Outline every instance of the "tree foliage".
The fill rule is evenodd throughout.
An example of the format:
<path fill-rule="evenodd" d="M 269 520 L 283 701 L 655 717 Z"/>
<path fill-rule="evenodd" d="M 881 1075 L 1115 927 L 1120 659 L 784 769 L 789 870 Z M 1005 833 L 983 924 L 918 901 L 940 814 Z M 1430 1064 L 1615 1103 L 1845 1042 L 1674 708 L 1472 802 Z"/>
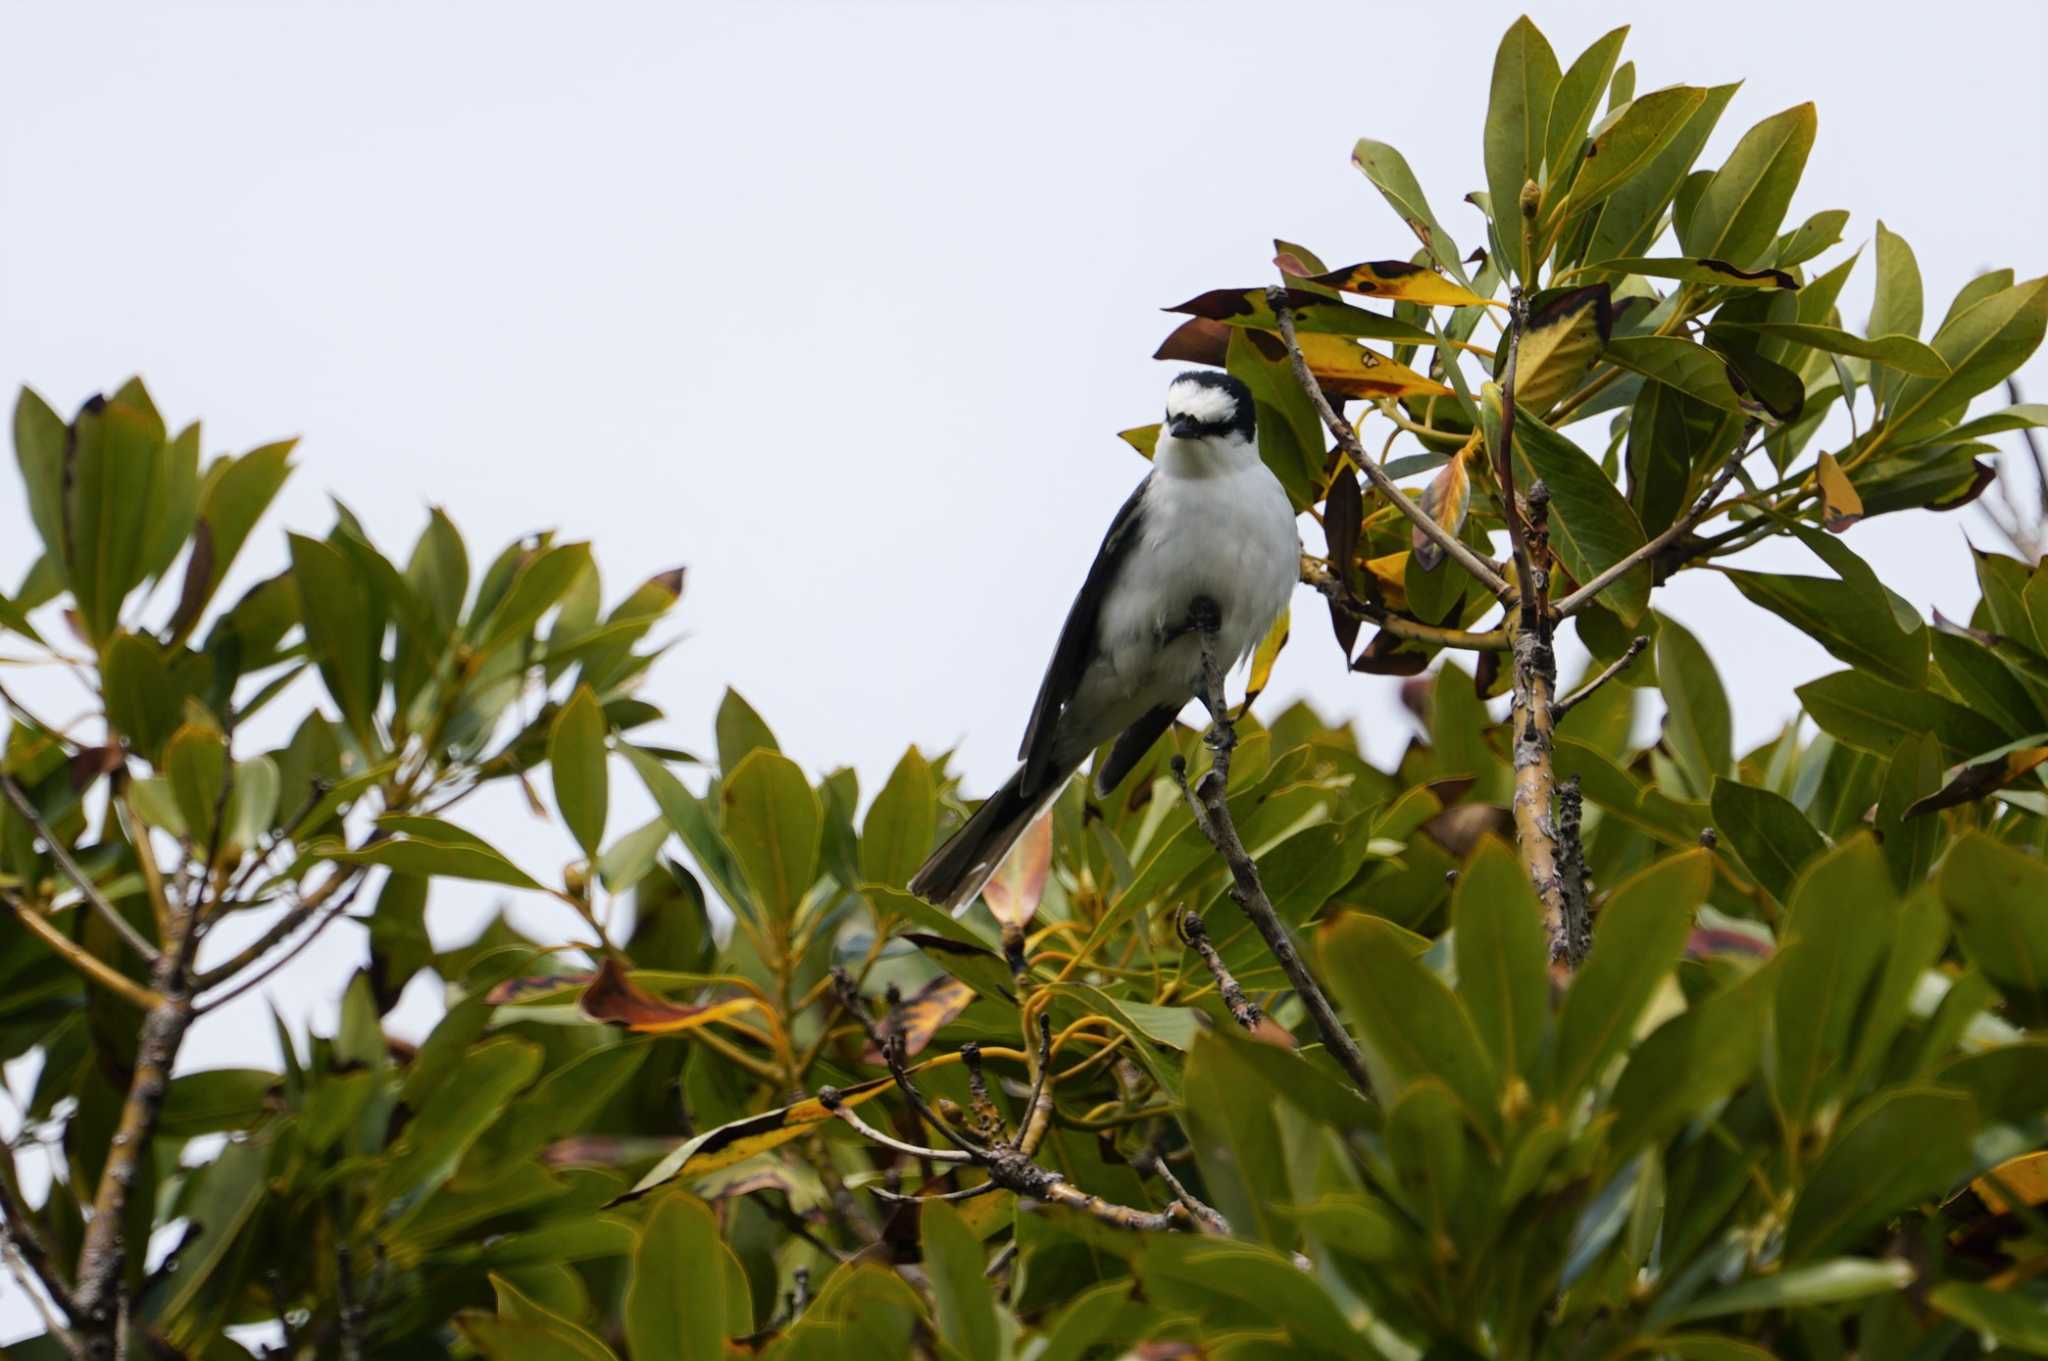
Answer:
<path fill-rule="evenodd" d="M 11 650 L 73 668 L 94 697 L 87 719 L 51 723 L 9 693 L 0 776 L 0 1057 L 41 1060 L 0 1179 L 9 1268 L 51 1302 L 49 1331 L 6 1355 L 331 1358 L 1358 1357 L 1946 1358 L 2048 1346 L 2048 567 L 1985 551 L 1969 619 L 1923 618 L 1844 537 L 1868 516 L 1952 511 L 1984 490 L 2000 435 L 2048 422 L 2048 408 L 1971 409 L 2037 348 L 2048 320 L 2048 280 L 1980 275 L 1930 325 L 1912 249 L 1878 225 L 1876 306 L 1862 335 L 1842 317 L 1845 212 L 1785 221 L 1815 134 L 1810 104 L 1763 118 L 1717 167 L 1697 163 L 1735 87 L 1636 89 L 1618 29 L 1566 65 L 1525 19 L 1499 47 L 1476 192 L 1485 240 L 1461 249 L 1398 150 L 1367 139 L 1353 159 L 1419 249 L 1350 267 L 1277 242 L 1278 284 L 1198 294 L 1161 356 L 1228 367 L 1258 394 L 1261 452 L 1328 546 L 1303 564 L 1353 670 L 1401 677 L 1427 731 L 1387 770 L 1307 706 L 1176 729 L 1105 799 L 1075 783 L 968 913 L 947 917 L 902 886 L 970 806 L 946 758 L 910 749 L 871 798 L 847 769 L 812 778 L 740 695 L 728 693 L 704 762 L 637 736 L 659 713 L 640 695 L 680 572 L 608 601 L 588 545 L 525 538 L 475 572 L 456 524 L 436 510 L 401 565 L 342 507 L 326 537 L 289 536 L 275 571 L 229 602 L 219 591 L 291 468 L 288 443 L 203 463 L 196 424 L 174 435 L 138 382 L 65 418 L 25 390 L 13 437 L 40 558 L 0 612 Z M 1656 608 L 1672 574 L 1712 569 L 1837 658 L 1778 738 L 1740 752 L 1711 647 Z M 178 1065 L 190 1022 L 247 990 L 344 912 L 370 935 L 332 1035 L 279 1032 L 282 1071 Z M 423 915 L 450 880 L 564 903 L 583 924 L 576 942 L 529 940 L 500 916 L 463 948 L 436 950 Z M 582 851 L 561 879 L 460 826 L 465 797 L 513 781 Z M 386 1036 L 381 1018 L 422 971 L 440 981 L 447 1011 L 417 1048 Z M 1765 572 L 1725 562 L 1766 538 L 1803 544 L 1810 572 Z M 1593 654 L 1578 686 L 1555 674 L 1560 635 Z M 1252 666 L 1256 694 L 1289 636 L 1284 620 Z M 1395 431 L 1377 458 L 1357 440 L 1363 415 Z M 266 923 L 246 949 L 227 949 L 229 920 Z M 23 1175 L 38 1143 L 55 1175 Z"/>

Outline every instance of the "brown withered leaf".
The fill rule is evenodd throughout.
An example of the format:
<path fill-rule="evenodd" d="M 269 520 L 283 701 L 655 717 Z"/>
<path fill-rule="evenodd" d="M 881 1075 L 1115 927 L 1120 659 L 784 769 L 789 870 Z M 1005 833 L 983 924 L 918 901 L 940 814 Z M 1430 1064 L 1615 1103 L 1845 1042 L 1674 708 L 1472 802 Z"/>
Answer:
<path fill-rule="evenodd" d="M 954 978 L 942 976 L 931 981 L 917 993 L 894 1008 L 882 1027 L 885 1033 L 902 1035 L 906 1054 L 915 1055 L 923 1050 L 938 1031 L 960 1015 L 975 998 L 975 993 L 965 984 Z M 863 1063 L 884 1064 L 885 1056 L 871 1043 L 863 1055 Z"/>
<path fill-rule="evenodd" d="M 1354 595 L 1362 584 L 1369 600 L 1379 601 L 1377 580 L 1358 571 L 1355 562 L 1363 517 L 1362 495 L 1357 475 L 1347 466 L 1335 472 L 1324 499 L 1324 528 L 1329 559 L 1344 595 Z M 1331 619 L 1332 633 L 1349 664 L 1360 629 L 1360 621 L 1342 607 L 1338 600 L 1326 600 Z"/>
<path fill-rule="evenodd" d="M 1613 333 L 1614 313 L 1610 286 L 1605 282 L 1569 290 L 1550 298 L 1531 314 L 1518 344 L 1516 395 L 1518 404 L 1538 414 L 1546 414 L 1560 400 L 1580 384 Z M 1506 362 L 1504 346 L 1500 362 Z"/>
<path fill-rule="evenodd" d="M 1862 500 L 1839 463 L 1831 453 L 1823 451 L 1818 456 L 1816 476 L 1823 497 L 1825 529 L 1840 535 L 1860 520 L 1865 513 Z"/>
<path fill-rule="evenodd" d="M 1946 499 L 1927 503 L 1929 509 L 1939 511 L 1951 511 L 1965 507 L 1977 500 L 1998 476 L 1996 466 L 1976 459 L 1972 464 L 1975 470 L 1973 480 L 1962 491 Z"/>
<path fill-rule="evenodd" d="M 1052 815 L 1049 809 L 1037 818 L 1021 837 L 983 889 L 981 894 L 998 923 L 1021 930 L 1028 926 L 1042 897 L 1050 868 L 1052 844 Z"/>
<path fill-rule="evenodd" d="M 1490 834 L 1505 840 L 1513 836 L 1513 816 L 1506 809 L 1483 803 L 1459 803 L 1446 808 L 1421 824 L 1419 830 L 1436 842 L 1455 859 L 1462 861 L 1483 837 Z"/>
<path fill-rule="evenodd" d="M 1156 360 L 1186 362 L 1221 367 L 1225 364 L 1231 327 L 1220 320 L 1197 316 L 1181 324 L 1170 334 L 1153 355 Z"/>
<path fill-rule="evenodd" d="M 1721 927 L 1696 927 L 1690 931 L 1685 949 L 1686 957 L 1696 959 L 1718 954 L 1739 954 L 1762 958 L 1769 957 L 1773 952 L 1771 944 L 1766 940 L 1743 931 Z"/>
<path fill-rule="evenodd" d="M 121 769 L 124 761 L 122 748 L 117 744 L 81 748 L 68 762 L 68 773 L 70 785 L 74 793 L 82 793 L 99 777 Z"/>
<path fill-rule="evenodd" d="M 1990 759 L 1963 767 L 1947 780 L 1941 788 L 1915 802 L 1906 809 L 1904 817 L 1911 818 L 1978 800 L 2009 786 L 2048 761 L 2048 747 L 2031 747 L 2011 751 Z"/>
<path fill-rule="evenodd" d="M 1464 306 L 1485 305 L 1487 301 L 1465 287 L 1422 266 L 1399 260 L 1385 260 L 1354 265 L 1313 277 L 1311 281 L 1348 292 L 1427 306 Z"/>
<path fill-rule="evenodd" d="M 1455 536 L 1461 531 L 1469 510 L 1472 489 L 1468 459 L 1480 443 L 1480 435 L 1476 431 L 1466 445 L 1440 468 L 1425 489 L 1420 500 L 1421 507 L 1437 524 Z M 1445 550 L 1418 526 L 1411 531 L 1411 549 L 1418 565 L 1425 572 L 1434 572 L 1444 560 Z"/>
<path fill-rule="evenodd" d="M 581 997 L 580 1008 L 590 1019 L 619 1026 L 634 1033 L 665 1034 L 686 1031 L 760 1007 L 759 999 L 743 995 L 700 1004 L 675 1004 L 633 985 L 624 967 L 608 956 Z"/>
<path fill-rule="evenodd" d="M 1383 629 L 1378 632 L 1352 663 L 1351 670 L 1359 673 L 1390 676 L 1416 676 L 1426 669 L 1430 660 L 1430 653 L 1419 650 L 1402 650 L 1406 641 Z"/>

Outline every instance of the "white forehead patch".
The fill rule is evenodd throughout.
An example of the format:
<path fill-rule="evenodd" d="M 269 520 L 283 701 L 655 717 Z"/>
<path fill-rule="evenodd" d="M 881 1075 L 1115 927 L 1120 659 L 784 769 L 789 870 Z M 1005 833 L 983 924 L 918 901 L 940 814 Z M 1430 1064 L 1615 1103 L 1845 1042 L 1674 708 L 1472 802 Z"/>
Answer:
<path fill-rule="evenodd" d="M 1183 379 L 1170 385 L 1167 396 L 1166 408 L 1169 418 L 1187 417 L 1204 424 L 1227 423 L 1236 413 L 1236 401 L 1230 393 L 1222 389 Z"/>

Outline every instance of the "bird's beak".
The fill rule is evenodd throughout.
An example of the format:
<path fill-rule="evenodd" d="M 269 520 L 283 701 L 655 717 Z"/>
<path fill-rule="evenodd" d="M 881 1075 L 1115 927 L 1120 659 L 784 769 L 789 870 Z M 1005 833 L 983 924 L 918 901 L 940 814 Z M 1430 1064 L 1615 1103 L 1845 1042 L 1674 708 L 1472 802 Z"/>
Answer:
<path fill-rule="evenodd" d="M 1200 435 L 1196 422 L 1184 417 L 1173 420 L 1168 427 L 1168 431 L 1173 437 L 1183 439 L 1198 439 Z"/>

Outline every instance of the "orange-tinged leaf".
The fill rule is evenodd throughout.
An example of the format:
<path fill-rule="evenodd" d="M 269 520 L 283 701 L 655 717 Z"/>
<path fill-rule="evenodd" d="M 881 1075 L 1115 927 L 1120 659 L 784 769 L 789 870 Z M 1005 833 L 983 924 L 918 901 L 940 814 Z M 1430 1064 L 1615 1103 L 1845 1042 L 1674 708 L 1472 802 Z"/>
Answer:
<path fill-rule="evenodd" d="M 1029 924 L 1042 897 L 1050 867 L 1052 843 L 1052 814 L 1050 810 L 1039 816 L 1025 832 L 981 892 L 994 918 L 1005 926 L 1021 930 Z"/>
<path fill-rule="evenodd" d="M 948 976 L 939 976 L 895 1008 L 884 1027 L 885 1032 L 902 1035 L 906 1055 L 915 1055 L 924 1049 L 938 1031 L 960 1015 L 977 996 L 967 984 Z M 884 1056 L 871 1044 L 863 1054 L 862 1062 L 876 1065 L 885 1062 Z"/>
<path fill-rule="evenodd" d="M 1477 431 L 1463 448 L 1440 468 L 1422 493 L 1421 506 L 1432 519 L 1454 537 L 1460 532 L 1469 510 L 1471 486 L 1468 458 L 1479 445 L 1481 438 Z M 1411 532 L 1411 546 L 1417 565 L 1425 572 L 1435 571 L 1445 556 L 1444 549 L 1418 527 Z"/>
<path fill-rule="evenodd" d="M 675 1004 L 634 986 L 622 965 L 608 957 L 584 992 L 579 1005 L 584 1014 L 594 1020 L 616 1025 L 634 1033 L 667 1034 L 689 1030 L 760 1007 L 759 1000 L 749 995 L 692 1005 Z"/>
<path fill-rule="evenodd" d="M 1422 266 L 1398 259 L 1357 264 L 1314 277 L 1311 282 L 1336 288 L 1342 291 L 1396 301 L 1405 301 L 1427 306 L 1465 306 L 1486 305 L 1488 301 L 1470 290 Z"/>
<path fill-rule="evenodd" d="M 1818 458 L 1817 478 L 1824 500 L 1825 529 L 1838 534 L 1843 533 L 1863 517 L 1864 509 L 1860 496 L 1834 456 L 1823 451 Z"/>
<path fill-rule="evenodd" d="M 1304 359 L 1325 390 L 1332 394 L 1363 399 L 1454 396 L 1453 390 L 1341 336 L 1304 333 L 1297 336 Z M 1270 341 L 1272 348 L 1284 355 L 1284 347 L 1276 338 L 1253 332 L 1253 342 Z M 1259 343 L 1262 353 L 1268 347 Z"/>

